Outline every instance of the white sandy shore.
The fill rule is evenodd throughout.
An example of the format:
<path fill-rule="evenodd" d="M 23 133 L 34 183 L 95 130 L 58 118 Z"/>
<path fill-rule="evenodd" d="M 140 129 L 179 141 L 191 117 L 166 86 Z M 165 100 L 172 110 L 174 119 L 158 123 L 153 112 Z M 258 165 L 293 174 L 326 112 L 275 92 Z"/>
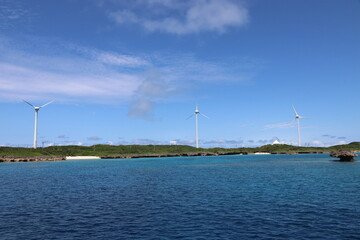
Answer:
<path fill-rule="evenodd" d="M 100 157 L 96 156 L 68 156 L 67 155 L 66 160 L 78 160 L 93 159 L 100 159 Z"/>

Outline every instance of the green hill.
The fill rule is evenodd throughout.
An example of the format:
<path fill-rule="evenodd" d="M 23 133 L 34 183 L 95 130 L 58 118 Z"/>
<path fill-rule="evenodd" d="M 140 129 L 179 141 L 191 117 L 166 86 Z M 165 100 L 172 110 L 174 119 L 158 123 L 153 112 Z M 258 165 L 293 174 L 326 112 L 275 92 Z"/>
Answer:
<path fill-rule="evenodd" d="M 326 148 L 314 147 L 300 147 L 288 145 L 266 145 L 254 148 L 212 148 L 208 149 L 200 148 L 184 145 L 120 145 L 116 146 L 112 145 L 77 146 L 54 146 L 34 149 L 30 148 L 8 147 L 0 147 L 0 156 L 113 156 L 120 155 L 143 154 L 159 154 L 182 153 L 211 152 L 239 152 L 248 153 L 259 152 L 282 153 L 297 152 L 301 153 L 312 152 L 327 152 L 335 150 L 360 150 L 360 142 L 354 142 L 344 145 L 339 145 Z"/>

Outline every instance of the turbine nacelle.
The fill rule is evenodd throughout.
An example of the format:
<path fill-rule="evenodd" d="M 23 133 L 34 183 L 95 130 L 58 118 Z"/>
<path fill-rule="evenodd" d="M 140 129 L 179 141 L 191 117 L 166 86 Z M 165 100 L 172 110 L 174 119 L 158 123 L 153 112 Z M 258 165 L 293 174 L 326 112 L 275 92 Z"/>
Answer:
<path fill-rule="evenodd" d="M 198 105 L 197 107 L 196 105 L 195 114 L 199 114 L 200 113 L 198 109 Z"/>

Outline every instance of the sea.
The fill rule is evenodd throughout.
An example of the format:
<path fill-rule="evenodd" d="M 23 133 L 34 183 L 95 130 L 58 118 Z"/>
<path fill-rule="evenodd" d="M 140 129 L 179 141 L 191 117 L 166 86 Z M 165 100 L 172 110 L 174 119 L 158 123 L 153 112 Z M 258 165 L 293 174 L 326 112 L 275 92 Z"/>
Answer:
<path fill-rule="evenodd" d="M 360 239 L 360 157 L 354 162 L 344 163 L 335 161 L 327 154 L 303 154 L 299 155 L 249 155 L 131 159 L 73 160 L 54 162 L 0 163 L 0 239 L 249 239 Z"/>

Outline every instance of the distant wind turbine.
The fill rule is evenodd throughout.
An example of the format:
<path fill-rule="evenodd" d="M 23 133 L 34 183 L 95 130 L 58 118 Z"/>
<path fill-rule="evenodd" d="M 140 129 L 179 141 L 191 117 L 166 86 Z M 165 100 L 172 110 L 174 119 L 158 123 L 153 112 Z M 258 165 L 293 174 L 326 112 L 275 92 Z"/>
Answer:
<path fill-rule="evenodd" d="M 300 118 L 304 118 L 304 117 L 299 115 L 296 110 L 294 106 L 295 105 L 292 105 L 295 115 L 295 120 L 297 121 L 298 137 L 298 146 L 301 146 L 301 140 L 300 140 L 301 138 L 300 135 L 301 137 L 300 132 Z"/>
<path fill-rule="evenodd" d="M 194 113 L 194 114 L 190 115 L 187 119 L 188 119 L 194 116 L 195 114 L 196 123 L 196 148 L 199 148 L 198 137 L 198 116 L 199 114 L 207 118 L 210 118 L 205 115 L 199 112 L 198 107 L 197 105 Z"/>
<path fill-rule="evenodd" d="M 35 112 L 35 118 L 34 131 L 34 135 L 33 148 L 36 149 L 37 147 L 37 137 L 38 121 L 38 111 L 42 108 L 53 102 L 54 101 L 51 101 L 39 107 L 37 107 L 25 100 L 23 100 L 24 102 L 28 104 L 32 107 L 34 108 Z"/>

